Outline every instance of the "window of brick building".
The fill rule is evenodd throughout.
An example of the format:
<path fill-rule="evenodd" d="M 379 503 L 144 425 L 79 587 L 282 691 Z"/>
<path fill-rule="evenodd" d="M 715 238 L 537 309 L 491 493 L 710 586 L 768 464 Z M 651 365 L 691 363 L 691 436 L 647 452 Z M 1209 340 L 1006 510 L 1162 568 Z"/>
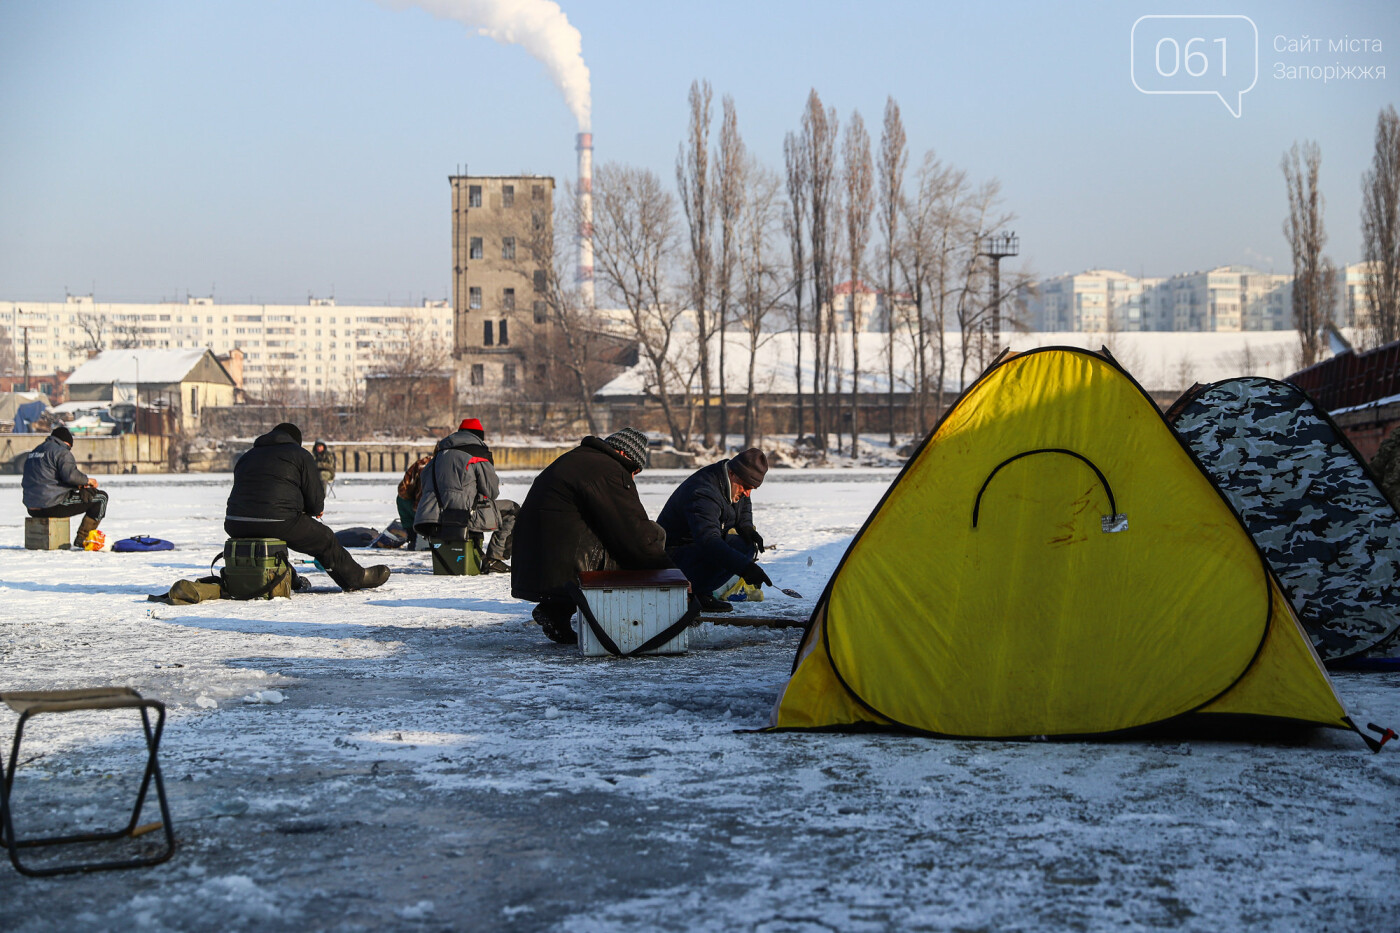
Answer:
<path fill-rule="evenodd" d="M 539 383 L 543 383 L 547 380 L 548 368 L 546 364 L 537 364 L 535 367 L 535 381 Z"/>
<path fill-rule="evenodd" d="M 547 307 L 546 302 L 537 299 L 533 304 L 533 319 L 535 324 L 544 324 L 547 320 Z"/>
<path fill-rule="evenodd" d="M 470 374 L 470 384 L 476 386 L 480 386 L 484 384 L 484 368 L 483 364 L 472 364 Z"/>
<path fill-rule="evenodd" d="M 535 270 L 533 274 L 533 287 L 536 292 L 544 292 L 546 289 L 546 278 L 544 270 Z"/>
<path fill-rule="evenodd" d="M 499 321 L 498 330 L 498 341 L 499 345 L 504 346 L 509 345 L 508 320 L 503 319 Z"/>
<path fill-rule="evenodd" d="M 514 311 L 516 307 L 515 296 L 515 288 L 505 288 L 503 294 L 503 308 L 508 311 Z"/>
<path fill-rule="evenodd" d="M 503 368 L 503 385 L 508 386 L 512 386 L 516 385 L 516 364 L 505 364 Z"/>
<path fill-rule="evenodd" d="M 481 207 L 482 201 L 482 195 L 481 186 L 472 184 L 469 188 L 469 193 L 468 206 L 472 208 L 477 208 Z"/>
<path fill-rule="evenodd" d="M 513 207 L 514 199 L 514 187 L 511 185 L 504 185 L 502 188 L 502 206 L 505 208 Z"/>
<path fill-rule="evenodd" d="M 508 260 L 513 260 L 516 256 L 516 241 L 514 237 L 505 237 L 502 241 L 502 258 Z"/>
<path fill-rule="evenodd" d="M 482 288 L 474 286 L 469 288 L 469 309 L 481 309 L 482 305 Z"/>
<path fill-rule="evenodd" d="M 483 346 L 489 347 L 493 345 L 493 322 L 489 320 L 483 322 Z"/>
<path fill-rule="evenodd" d="M 484 249 L 482 237 L 470 237 L 469 259 L 484 259 Z"/>
<path fill-rule="evenodd" d="M 537 201 L 542 201 L 544 198 L 544 185 L 532 185 L 532 200 Z"/>

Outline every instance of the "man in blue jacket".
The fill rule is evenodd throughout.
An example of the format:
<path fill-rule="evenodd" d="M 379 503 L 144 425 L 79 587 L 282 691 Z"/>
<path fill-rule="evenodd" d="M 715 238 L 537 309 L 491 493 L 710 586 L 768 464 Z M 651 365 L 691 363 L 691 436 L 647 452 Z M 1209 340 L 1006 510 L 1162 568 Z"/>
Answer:
<path fill-rule="evenodd" d="M 764 549 L 763 538 L 754 528 L 749 495 L 761 485 L 768 468 L 767 457 L 761 449 L 751 448 L 728 460 L 708 465 L 687 478 L 671 495 L 657 520 L 666 533 L 667 553 L 688 578 L 703 610 L 728 612 L 732 605 L 715 597 L 715 591 L 737 575 L 750 585 L 773 585 L 771 580 L 755 561 L 755 555 Z"/>
<path fill-rule="evenodd" d="M 85 475 L 78 467 L 72 451 L 73 436 L 67 427 L 61 425 L 53 429 L 48 438 L 26 457 L 22 479 L 23 503 L 31 517 L 68 517 L 84 513 L 73 543 L 75 549 L 101 550 L 105 538 L 97 527 L 105 515 L 108 498 L 107 493 L 98 489 L 96 480 Z"/>

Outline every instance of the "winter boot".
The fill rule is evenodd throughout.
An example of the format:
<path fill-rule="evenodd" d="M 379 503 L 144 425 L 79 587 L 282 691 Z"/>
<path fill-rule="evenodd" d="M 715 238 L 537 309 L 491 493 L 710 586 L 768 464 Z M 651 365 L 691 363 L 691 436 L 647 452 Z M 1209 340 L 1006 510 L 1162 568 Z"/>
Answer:
<path fill-rule="evenodd" d="M 385 565 L 377 565 L 367 568 L 362 568 L 354 564 L 354 569 L 344 575 L 328 570 L 329 577 L 345 592 L 378 587 L 388 580 L 390 576 L 390 569 Z"/>
<path fill-rule="evenodd" d="M 77 529 L 73 543 L 73 548 L 81 550 L 85 548 L 88 538 L 89 533 L 97 530 L 98 526 L 98 521 L 89 516 L 84 515 Z"/>
<path fill-rule="evenodd" d="M 504 561 L 498 558 L 488 558 L 483 567 L 483 573 L 491 573 L 504 574 L 512 572 L 510 566 Z"/>
<path fill-rule="evenodd" d="M 577 644 L 578 637 L 569 622 L 573 613 L 573 605 L 567 601 L 547 600 L 536 605 L 532 611 L 532 619 L 540 625 L 545 635 L 553 642 L 568 645 Z"/>
<path fill-rule="evenodd" d="M 716 598 L 713 594 L 703 592 L 696 594 L 697 600 L 701 607 L 702 611 L 709 613 L 723 613 L 733 611 L 733 606 L 729 601 Z"/>

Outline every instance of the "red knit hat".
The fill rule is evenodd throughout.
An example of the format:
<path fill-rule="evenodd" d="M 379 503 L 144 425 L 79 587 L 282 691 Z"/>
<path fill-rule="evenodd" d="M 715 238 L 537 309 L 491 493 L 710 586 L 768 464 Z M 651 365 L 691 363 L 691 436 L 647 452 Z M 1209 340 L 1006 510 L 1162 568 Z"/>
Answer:
<path fill-rule="evenodd" d="M 466 418 L 459 424 L 459 430 L 471 430 L 484 434 L 484 428 L 480 420 L 476 418 Z"/>

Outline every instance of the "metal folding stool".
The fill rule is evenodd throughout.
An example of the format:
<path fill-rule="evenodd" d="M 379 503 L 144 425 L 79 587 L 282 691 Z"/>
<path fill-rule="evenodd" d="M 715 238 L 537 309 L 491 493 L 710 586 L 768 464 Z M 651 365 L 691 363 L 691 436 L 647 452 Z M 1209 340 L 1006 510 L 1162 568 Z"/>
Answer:
<path fill-rule="evenodd" d="M 161 702 L 144 698 L 132 688 L 113 687 L 54 691 L 10 692 L 0 694 L 0 700 L 19 715 L 8 766 L 0 760 L 0 838 L 14 867 L 23 874 L 38 877 L 80 872 L 149 866 L 167 861 L 174 854 L 175 840 L 157 754 L 165 720 L 165 707 Z M 147 764 L 130 820 L 124 828 L 108 832 L 95 832 L 39 838 L 20 839 L 15 832 L 11 806 L 11 795 L 25 723 L 35 714 L 115 709 L 137 709 L 140 713 L 148 751 Z M 164 829 L 165 847 L 157 854 L 141 858 L 30 868 L 21 863 L 19 849 L 134 838 L 157 829 Z M 162 823 L 137 826 L 145 800 L 153 781 L 161 815 Z M 150 711 L 157 713 L 153 728 Z"/>

